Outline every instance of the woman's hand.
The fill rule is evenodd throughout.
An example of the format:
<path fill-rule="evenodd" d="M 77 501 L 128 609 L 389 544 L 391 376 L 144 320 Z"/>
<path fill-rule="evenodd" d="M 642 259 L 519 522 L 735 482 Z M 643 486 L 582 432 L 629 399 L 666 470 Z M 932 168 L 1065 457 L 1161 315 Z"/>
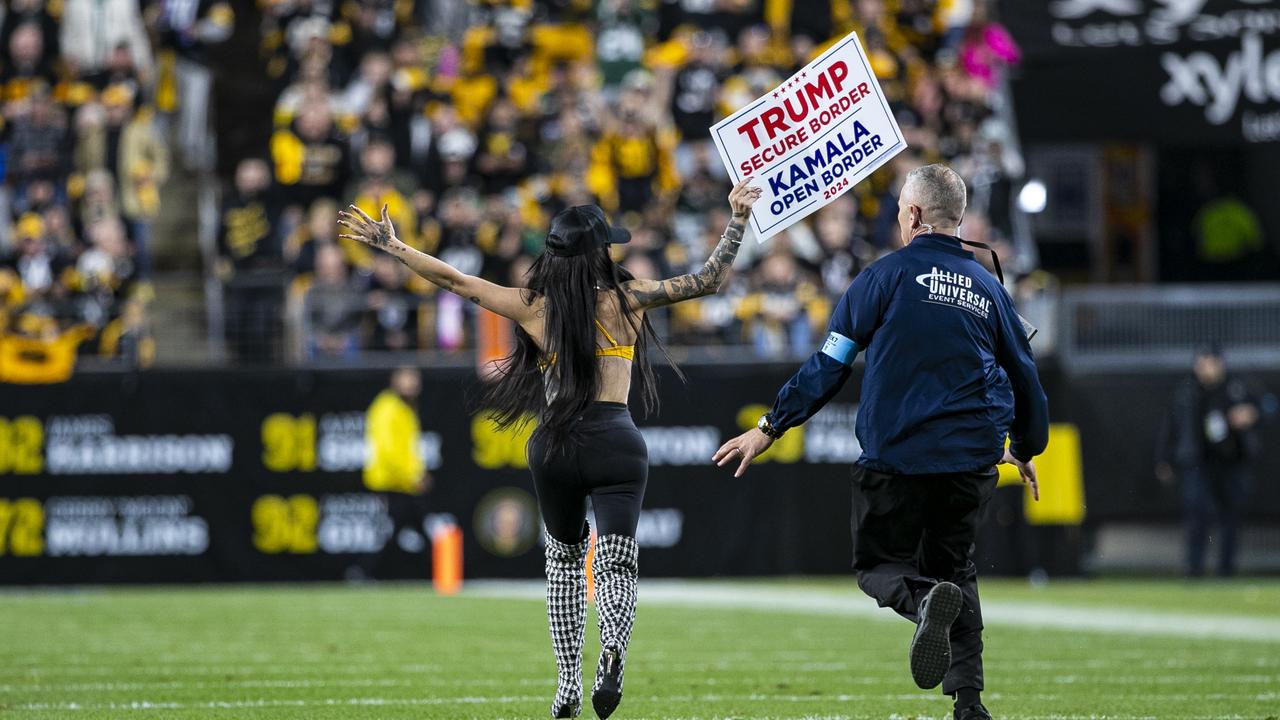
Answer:
<path fill-rule="evenodd" d="M 671 304 L 711 294 L 717 292 L 726 277 L 739 250 L 746 228 L 746 219 L 752 205 L 761 196 L 761 190 L 748 186 L 751 178 L 744 178 L 735 185 L 729 195 L 729 201 L 734 213 L 711 255 L 699 271 L 660 281 L 638 279 L 625 282 L 622 289 L 628 294 L 634 308 L 644 310 Z"/>
<path fill-rule="evenodd" d="M 340 234 L 338 237 L 357 241 L 375 248 L 390 251 L 394 248 L 403 244 L 396 236 L 393 224 L 388 215 L 388 206 L 384 204 L 381 211 L 381 221 L 375 221 L 362 210 L 354 205 L 348 207 L 357 214 L 346 211 L 340 211 L 338 223 L 351 231 L 351 234 Z"/>
<path fill-rule="evenodd" d="M 749 186 L 752 177 L 748 176 L 739 181 L 732 189 L 728 197 L 734 218 L 741 219 L 748 215 L 753 204 L 762 195 L 762 189 Z"/>
<path fill-rule="evenodd" d="M 536 311 L 520 289 L 505 287 L 461 272 L 444 261 L 410 247 L 396 237 L 394 226 L 389 217 L 387 205 L 383 204 L 380 221 L 375 221 L 355 205 L 348 206 L 350 211 L 340 211 L 338 223 L 352 232 L 338 236 L 388 252 L 419 276 L 441 288 L 521 324 L 528 322 L 534 317 Z"/>

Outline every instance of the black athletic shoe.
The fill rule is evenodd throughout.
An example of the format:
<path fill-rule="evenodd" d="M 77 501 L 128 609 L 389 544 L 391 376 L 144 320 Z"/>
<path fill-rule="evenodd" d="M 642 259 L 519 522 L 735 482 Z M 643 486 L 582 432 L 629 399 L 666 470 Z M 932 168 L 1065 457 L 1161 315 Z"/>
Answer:
<path fill-rule="evenodd" d="M 955 708 L 953 715 L 954 720 L 992 720 L 992 716 L 989 712 L 981 703 L 964 708 Z"/>
<path fill-rule="evenodd" d="M 963 601 L 961 592 L 957 585 L 947 582 L 938 584 L 929 592 L 921 603 L 919 611 L 919 623 L 910 647 L 910 668 L 913 679 L 921 689 L 930 689 L 940 685 L 951 664 L 950 628 L 960 611 Z"/>
<path fill-rule="evenodd" d="M 570 702 L 562 705 L 557 708 L 551 717 L 558 719 L 575 718 L 580 714 L 580 703 L 576 702 Z"/>
<path fill-rule="evenodd" d="M 596 687 L 592 695 L 592 703 L 598 717 L 603 720 L 609 717 L 616 709 L 622 696 L 621 684 L 622 686 L 621 663 L 618 653 L 614 650 L 605 649 L 602 653 Z"/>

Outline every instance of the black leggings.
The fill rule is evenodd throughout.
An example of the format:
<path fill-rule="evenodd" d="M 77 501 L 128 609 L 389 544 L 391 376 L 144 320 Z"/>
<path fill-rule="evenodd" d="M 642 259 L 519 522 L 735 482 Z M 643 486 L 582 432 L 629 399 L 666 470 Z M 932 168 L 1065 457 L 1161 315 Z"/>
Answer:
<path fill-rule="evenodd" d="M 582 540 L 586 532 L 586 499 L 591 498 L 598 534 L 635 536 L 647 478 L 648 462 L 647 447 L 625 404 L 608 402 L 593 402 L 577 420 L 566 448 L 551 453 L 537 434 L 528 446 L 528 458 L 543 520 L 550 535 L 563 543 L 574 544 Z"/>

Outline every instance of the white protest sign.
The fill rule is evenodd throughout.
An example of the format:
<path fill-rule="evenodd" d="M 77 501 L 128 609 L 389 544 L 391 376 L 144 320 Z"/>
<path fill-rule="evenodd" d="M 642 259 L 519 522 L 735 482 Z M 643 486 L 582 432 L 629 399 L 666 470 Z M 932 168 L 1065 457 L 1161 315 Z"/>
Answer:
<path fill-rule="evenodd" d="M 849 34 L 782 84 L 711 128 L 712 138 L 730 175 L 737 181 L 749 176 L 757 179 L 750 184 L 764 190 L 751 212 L 751 223 L 761 243 L 834 200 L 907 147 L 855 32 Z"/>

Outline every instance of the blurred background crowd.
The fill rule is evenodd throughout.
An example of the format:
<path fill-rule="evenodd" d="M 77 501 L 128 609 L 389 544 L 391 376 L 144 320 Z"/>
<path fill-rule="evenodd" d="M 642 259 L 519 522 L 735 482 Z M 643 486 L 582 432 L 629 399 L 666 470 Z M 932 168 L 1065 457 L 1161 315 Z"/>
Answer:
<path fill-rule="evenodd" d="M 54 353 L 70 358 L 77 352 L 120 358 L 131 364 L 148 365 L 155 354 L 146 319 L 150 300 L 148 243 L 153 221 L 160 209 L 159 187 L 168 179 L 170 158 L 165 121 L 154 112 L 157 87 L 156 49 L 174 43 L 174 32 L 157 2 L 148 8 L 147 23 L 137 1 L 62 0 L 14 0 L 5 4 L 0 24 L 0 175 L 5 179 L 0 196 L 0 331 L 17 338 L 20 353 L 23 340 L 48 340 Z"/>
<path fill-rule="evenodd" d="M 597 202 L 634 233 L 617 259 L 640 278 L 677 274 L 702 264 L 727 220 L 728 180 L 707 132 L 716 121 L 772 88 L 852 29 L 858 32 L 911 147 L 849 194 L 764 246 L 748 242 L 731 283 L 721 294 L 654 319 L 673 346 L 748 348 L 761 358 L 806 354 L 853 275 L 896 243 L 896 193 L 906 170 L 922 162 L 948 161 L 973 185 L 965 236 L 997 247 L 1013 284 L 1036 285 L 1034 245 L 1019 242 L 1013 193 L 1023 171 L 1002 78 L 1020 51 L 983 0 L 665 0 L 260 0 L 256 6 L 212 0 L 13 0 L 1 20 L 4 184 L 0 230 L 0 321 L 12 336 L 66 337 L 79 351 L 146 365 L 155 353 L 149 334 L 151 238 L 165 182 L 220 178 L 215 241 L 204 255 L 207 276 L 221 289 L 227 355 L 243 362 L 350 360 L 371 351 L 466 350 L 475 346 L 475 308 L 426 285 L 395 262 L 337 238 L 336 211 L 351 202 L 374 214 L 384 203 L 406 242 L 496 282 L 519 285 L 553 214 L 569 205 Z M 255 57 L 239 53 L 232 78 L 220 64 L 236 22 L 255 21 Z M 230 115 L 269 98 L 270 122 L 213 133 L 216 114 Z M 173 231 L 195 241 L 193 224 L 177 221 Z M 218 70 L 231 94 L 211 92 Z M 218 140 L 234 145 L 234 152 L 214 152 Z"/>
<path fill-rule="evenodd" d="M 385 203 L 404 239 L 466 271 L 518 286 L 553 214 L 569 205 L 598 202 L 636 236 L 617 258 L 638 277 L 665 277 L 701 265 L 726 223 L 728 180 L 707 132 L 717 120 L 768 91 L 849 30 L 859 30 L 914 149 L 852 194 L 769 245 L 751 250 L 725 293 L 661 318 L 667 338 L 675 345 L 749 345 L 763 357 L 808 352 L 835 296 L 894 239 L 895 193 L 902 174 L 919 161 L 946 160 L 997 189 L 969 223 L 1009 235 L 1008 216 L 1004 187 L 1008 131 L 993 111 L 1001 65 L 1017 60 L 1017 49 L 980 6 L 930 2 L 687 3 L 604 0 L 600 2 L 438 4 L 283 2 L 269 4 L 261 42 L 266 74 L 278 89 L 268 157 L 242 160 L 224 209 L 224 278 L 253 274 L 231 297 L 234 318 L 275 317 L 261 274 L 284 268 L 291 278 L 281 311 L 293 343 L 282 352 L 306 358 L 354 356 L 363 350 L 456 349 L 471 345 L 472 307 L 431 291 L 396 262 L 334 239 L 336 207 L 352 202 L 372 213 Z M 275 328 L 241 322 L 234 345 L 241 356 L 267 347 Z"/>

